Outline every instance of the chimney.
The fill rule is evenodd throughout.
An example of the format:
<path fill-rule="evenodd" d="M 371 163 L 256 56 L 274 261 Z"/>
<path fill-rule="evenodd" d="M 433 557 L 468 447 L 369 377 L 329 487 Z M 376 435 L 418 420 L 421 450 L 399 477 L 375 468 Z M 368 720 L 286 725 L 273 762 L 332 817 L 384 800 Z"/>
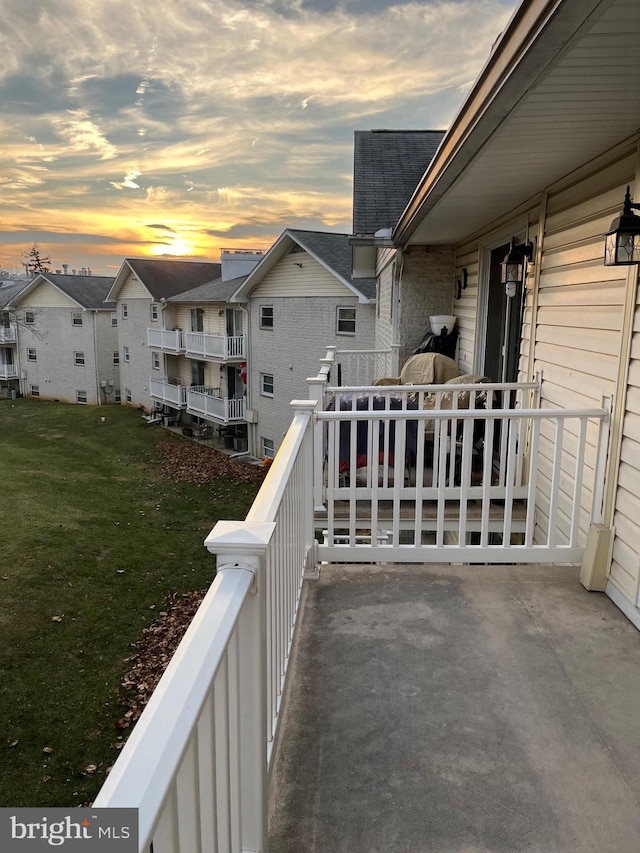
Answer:
<path fill-rule="evenodd" d="M 242 276 L 248 275 L 263 257 L 263 253 L 261 250 L 227 249 L 221 249 L 221 256 L 222 272 L 221 277 L 223 281 L 227 281 Z"/>
<path fill-rule="evenodd" d="M 63 263 L 62 266 L 65 275 L 69 274 L 68 273 L 68 263 Z"/>

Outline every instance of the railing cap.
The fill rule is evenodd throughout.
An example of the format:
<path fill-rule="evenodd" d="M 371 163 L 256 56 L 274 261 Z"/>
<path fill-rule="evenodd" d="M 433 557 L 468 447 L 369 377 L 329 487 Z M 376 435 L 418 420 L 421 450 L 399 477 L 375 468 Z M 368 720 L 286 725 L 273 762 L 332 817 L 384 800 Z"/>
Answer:
<path fill-rule="evenodd" d="M 265 522 L 257 524 L 248 523 L 244 521 L 224 521 L 218 521 L 204 541 L 205 547 L 212 553 L 219 556 L 223 555 L 228 556 L 239 555 L 261 556 L 266 552 L 275 528 L 275 522 Z"/>
<path fill-rule="evenodd" d="M 314 411 L 317 405 L 317 401 L 309 400 L 290 400 L 290 405 L 294 410 L 299 411 Z"/>

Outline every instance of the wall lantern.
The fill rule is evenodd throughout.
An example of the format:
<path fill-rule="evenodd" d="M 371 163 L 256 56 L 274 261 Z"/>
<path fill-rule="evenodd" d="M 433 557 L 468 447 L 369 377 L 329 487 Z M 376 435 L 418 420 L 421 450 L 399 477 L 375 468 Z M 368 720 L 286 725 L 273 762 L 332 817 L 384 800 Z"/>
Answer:
<path fill-rule="evenodd" d="M 633 210 L 640 210 L 640 204 L 635 204 L 631 202 L 629 185 L 627 187 L 622 214 L 612 222 L 610 231 L 606 234 L 605 243 L 605 252 L 604 265 L 628 265 L 640 263 L 640 217 L 634 214 Z"/>
<path fill-rule="evenodd" d="M 533 256 L 533 244 L 530 242 L 516 245 L 515 238 L 512 238 L 510 249 L 501 264 L 502 273 L 501 276 L 501 282 L 505 285 L 506 295 L 512 298 L 516 293 L 518 284 L 522 283 L 525 265 L 525 261 L 531 261 Z"/>
<path fill-rule="evenodd" d="M 461 270 L 462 278 L 456 278 L 456 299 L 460 299 L 462 295 L 462 291 L 466 289 L 468 285 L 468 271 L 465 267 Z"/>

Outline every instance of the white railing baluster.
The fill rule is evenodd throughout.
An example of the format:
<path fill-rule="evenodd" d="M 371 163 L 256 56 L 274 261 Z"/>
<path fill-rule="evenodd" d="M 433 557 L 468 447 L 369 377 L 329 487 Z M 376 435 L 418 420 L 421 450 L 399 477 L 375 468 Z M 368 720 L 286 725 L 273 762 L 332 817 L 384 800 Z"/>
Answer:
<path fill-rule="evenodd" d="M 560 488 L 560 484 L 562 477 L 562 455 L 564 435 L 564 423 L 557 419 L 555 426 L 555 432 L 554 447 L 552 469 L 550 502 L 548 521 L 547 542 L 550 546 L 555 544 L 556 534 L 556 528 Z"/>

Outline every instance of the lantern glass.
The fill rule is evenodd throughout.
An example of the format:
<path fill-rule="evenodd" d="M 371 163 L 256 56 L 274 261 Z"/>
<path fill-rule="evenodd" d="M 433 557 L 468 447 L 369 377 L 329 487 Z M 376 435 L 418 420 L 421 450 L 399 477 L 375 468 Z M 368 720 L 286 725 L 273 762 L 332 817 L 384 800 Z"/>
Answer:
<path fill-rule="evenodd" d="M 512 283 L 516 284 L 522 280 L 523 274 L 523 264 L 511 261 L 508 256 L 502 264 L 502 284 Z"/>
<path fill-rule="evenodd" d="M 640 263 L 640 234 L 630 229 L 626 230 L 620 228 L 610 232 L 606 235 L 605 248 L 605 265 L 628 265 Z"/>

